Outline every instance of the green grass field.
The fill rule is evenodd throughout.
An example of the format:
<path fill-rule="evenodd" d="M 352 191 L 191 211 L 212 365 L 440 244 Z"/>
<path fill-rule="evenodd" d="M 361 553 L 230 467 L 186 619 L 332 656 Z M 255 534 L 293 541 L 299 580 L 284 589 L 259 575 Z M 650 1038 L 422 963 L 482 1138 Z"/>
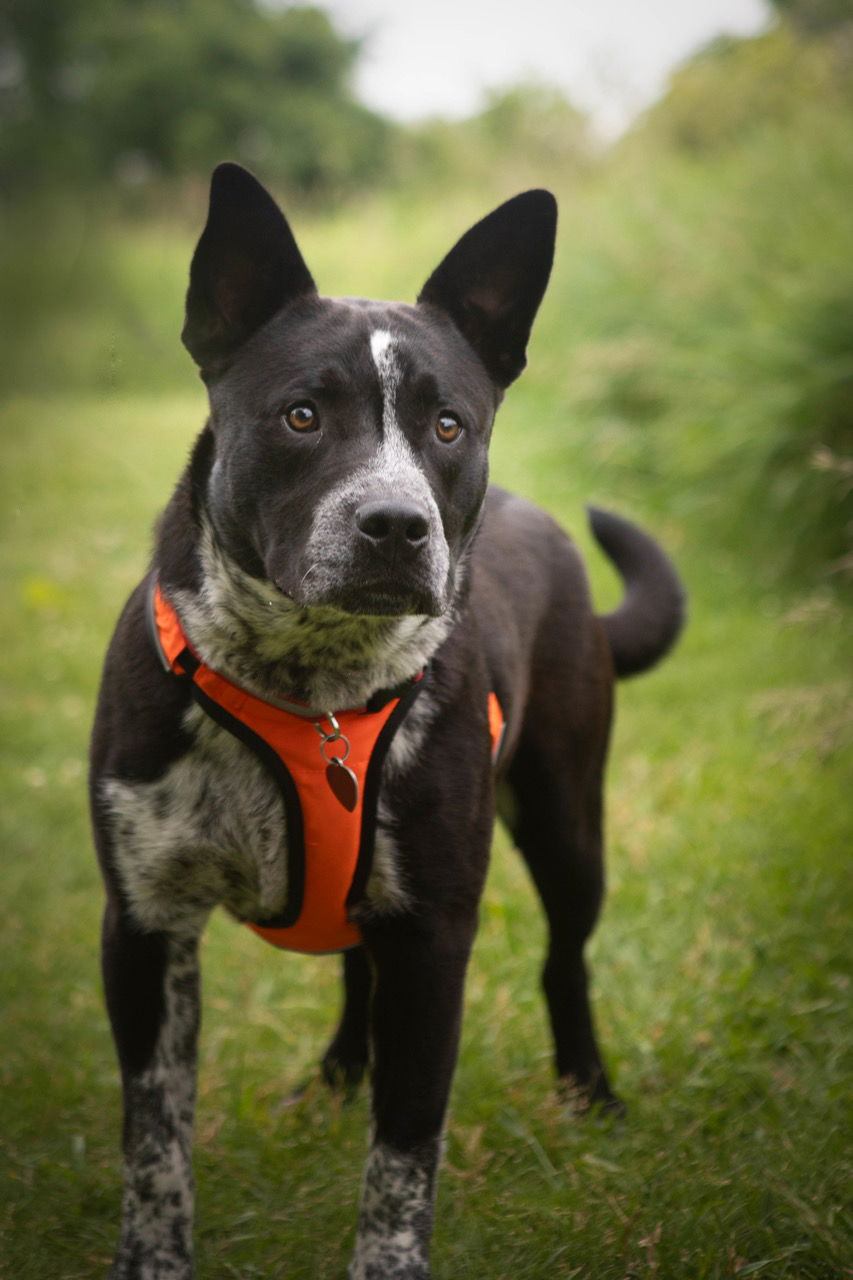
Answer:
<path fill-rule="evenodd" d="M 659 671 L 621 688 L 609 786 L 610 897 L 591 950 L 601 1039 L 629 1117 L 619 1125 L 574 1116 L 554 1099 L 539 976 L 544 929 L 524 872 L 499 832 L 469 984 L 463 1048 L 454 1090 L 433 1255 L 437 1280 L 603 1280 L 753 1277 L 822 1280 L 853 1275 L 850 1206 L 851 649 L 849 604 L 827 577 L 780 579 L 776 568 L 792 532 L 782 521 L 769 537 L 759 490 L 745 503 L 741 472 L 705 464 L 708 435 L 726 400 L 688 352 L 682 319 L 690 313 L 718 354 L 729 311 L 712 331 L 715 294 L 676 290 L 664 324 L 624 339 L 631 306 L 666 312 L 660 257 L 649 242 L 627 272 L 634 294 L 614 290 L 614 265 L 630 256 L 627 218 L 594 192 L 563 224 L 560 267 L 527 373 L 501 410 L 494 444 L 493 477 L 547 506 L 583 544 L 602 609 L 613 604 L 618 588 L 585 531 L 584 503 L 611 504 L 646 523 L 678 559 L 690 591 L 690 624 L 681 647 Z M 88 308 L 57 310 L 3 408 L 0 607 L 4 624 L 0 777 L 2 845 L 0 1120 L 0 1275 L 16 1280 L 87 1280 L 104 1274 L 117 1232 L 120 1172 L 118 1079 L 100 991 L 98 937 L 101 897 L 84 807 L 86 741 L 102 652 L 123 597 L 145 567 L 151 527 L 204 416 L 202 393 L 175 339 L 189 240 L 173 233 L 115 249 L 125 310 L 107 292 Z M 294 1106 L 285 1101 L 314 1068 L 337 1013 L 337 962 L 283 955 L 218 916 L 205 938 L 205 991 L 197 1139 L 199 1277 L 342 1278 L 352 1239 L 367 1118 L 366 1098 L 346 1108 L 316 1085 Z M 478 207 L 474 202 L 408 221 L 393 203 L 308 226 L 303 243 L 323 256 L 322 285 L 408 296 Z M 631 412 L 663 422 L 659 434 L 631 435 Z M 697 405 L 677 445 L 673 417 L 688 403 Z M 690 396 L 658 382 L 692 376 Z M 622 387 L 601 410 L 600 386 Z M 380 269 L 385 249 L 412 243 Z"/>

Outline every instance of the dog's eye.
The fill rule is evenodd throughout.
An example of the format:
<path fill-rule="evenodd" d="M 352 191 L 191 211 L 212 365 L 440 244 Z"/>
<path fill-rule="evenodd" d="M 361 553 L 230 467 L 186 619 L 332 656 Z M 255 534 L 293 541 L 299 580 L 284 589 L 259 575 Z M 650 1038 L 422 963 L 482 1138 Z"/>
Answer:
<path fill-rule="evenodd" d="M 319 424 L 316 411 L 309 404 L 297 404 L 288 409 L 283 416 L 285 422 L 293 430 L 299 433 L 306 433 L 316 430 Z"/>
<path fill-rule="evenodd" d="M 457 439 L 461 433 L 462 427 L 459 421 L 454 415 L 447 413 L 443 413 L 438 416 L 435 429 L 438 439 L 444 443 L 451 443 Z"/>

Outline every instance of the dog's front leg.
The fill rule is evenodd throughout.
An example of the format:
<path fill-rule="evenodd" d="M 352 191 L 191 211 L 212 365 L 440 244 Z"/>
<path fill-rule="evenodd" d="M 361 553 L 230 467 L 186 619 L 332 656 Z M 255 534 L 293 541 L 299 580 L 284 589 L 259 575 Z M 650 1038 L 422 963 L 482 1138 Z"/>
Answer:
<path fill-rule="evenodd" d="M 375 987 L 371 1012 L 373 1103 L 373 1135 L 365 1169 L 356 1243 L 348 1280 L 427 1280 L 435 1188 L 444 1119 L 458 1047 L 465 971 L 475 928 L 474 920 L 430 928 L 409 918 L 371 929 L 366 941 L 375 969 Z"/>
<path fill-rule="evenodd" d="M 109 905 L 104 919 L 103 962 L 107 1001 L 122 1072 L 124 1103 L 124 1145 L 125 1171 L 121 1239 L 110 1275 L 112 1280 L 188 1280 L 193 1276 L 192 1224 L 194 1189 L 191 1159 L 199 1004 L 197 938 L 139 933 L 117 908 Z"/>

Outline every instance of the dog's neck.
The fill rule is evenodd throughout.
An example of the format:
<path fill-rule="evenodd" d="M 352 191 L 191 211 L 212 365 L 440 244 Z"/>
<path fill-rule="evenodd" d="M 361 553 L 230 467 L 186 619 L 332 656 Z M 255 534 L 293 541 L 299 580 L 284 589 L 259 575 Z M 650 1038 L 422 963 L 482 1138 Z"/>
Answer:
<path fill-rule="evenodd" d="M 209 527 L 204 527 L 200 541 L 201 587 L 196 591 L 166 587 L 193 648 L 207 665 L 257 696 L 270 700 L 297 700 L 319 710 L 341 710 L 364 705 L 378 690 L 395 688 L 418 674 L 446 637 L 453 621 L 450 614 L 438 618 L 417 616 L 393 617 L 355 616 L 330 607 L 303 608 L 286 597 L 273 584 L 248 575 L 222 551 Z"/>

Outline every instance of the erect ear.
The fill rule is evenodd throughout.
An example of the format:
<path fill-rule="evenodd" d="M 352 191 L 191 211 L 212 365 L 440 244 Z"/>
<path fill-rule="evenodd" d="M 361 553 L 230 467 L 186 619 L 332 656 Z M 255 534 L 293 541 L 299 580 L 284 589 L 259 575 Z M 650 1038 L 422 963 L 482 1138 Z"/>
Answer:
<path fill-rule="evenodd" d="M 507 201 L 469 230 L 448 254 L 427 281 L 417 300 L 447 311 L 500 387 L 506 387 L 520 374 L 526 363 L 526 347 L 532 324 L 548 280 L 553 259 L 557 211 L 555 198 L 545 190 L 530 190 Z"/>
<path fill-rule="evenodd" d="M 192 259 L 182 340 L 193 357 L 203 370 L 228 355 L 279 309 L 294 297 L 316 292 L 314 281 L 304 262 L 288 224 L 272 197 L 250 173 L 232 162 L 219 165 L 212 175 L 208 219 Z"/>

